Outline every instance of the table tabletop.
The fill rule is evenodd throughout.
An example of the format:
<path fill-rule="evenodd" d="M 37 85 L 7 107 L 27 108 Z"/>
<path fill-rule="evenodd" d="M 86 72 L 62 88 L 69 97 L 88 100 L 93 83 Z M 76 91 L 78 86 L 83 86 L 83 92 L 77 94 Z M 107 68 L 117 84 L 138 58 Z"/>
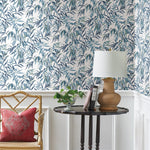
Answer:
<path fill-rule="evenodd" d="M 54 108 L 54 111 L 60 113 L 67 114 L 82 115 L 115 115 L 124 114 L 130 111 L 129 110 L 129 109 L 121 107 L 118 107 L 118 109 L 114 111 L 101 111 L 99 108 L 99 106 L 97 106 L 93 109 L 95 110 L 85 110 L 83 109 L 83 105 L 73 105 L 71 109 L 72 110 L 65 110 L 66 106 L 59 106 Z"/>

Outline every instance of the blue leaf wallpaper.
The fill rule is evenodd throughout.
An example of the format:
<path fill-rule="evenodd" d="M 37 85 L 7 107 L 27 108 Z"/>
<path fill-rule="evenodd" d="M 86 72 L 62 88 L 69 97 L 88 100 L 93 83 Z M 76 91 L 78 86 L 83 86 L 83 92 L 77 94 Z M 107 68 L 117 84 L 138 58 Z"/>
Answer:
<path fill-rule="evenodd" d="M 114 51 L 128 51 L 128 78 L 120 78 L 116 80 L 115 88 L 121 90 L 136 89 L 147 95 L 148 95 L 147 88 L 148 84 L 145 86 L 141 80 L 147 81 L 148 76 L 141 77 L 141 72 L 138 67 L 142 68 L 143 64 L 134 63 L 140 59 L 146 59 L 147 67 L 145 73 L 149 72 L 149 52 L 143 55 L 140 54 L 140 48 L 136 45 L 139 50 L 135 50 L 135 43 L 137 44 L 141 39 L 135 38 L 135 30 L 138 34 L 138 29 L 134 27 L 138 21 L 135 24 L 134 4 L 134 0 L 100 0 L 102 1 L 94 0 L 16 0 L 0 0 L 0 89 L 3 90 L 53 90 L 62 88 L 68 85 L 72 86 L 73 88 L 84 89 L 88 89 L 94 83 L 101 83 L 101 79 L 92 77 L 93 55 L 95 50 L 102 50 L 106 51 L 110 48 Z M 147 7 L 145 14 L 148 20 L 147 14 L 149 11 Z M 141 24 L 142 20 L 138 19 Z M 137 5 L 136 9 L 140 9 Z M 145 37 L 149 40 L 149 36 Z M 145 47 L 145 51 L 149 51 Z"/>
<path fill-rule="evenodd" d="M 150 2 L 149 0 L 145 0 L 141 1 L 142 0 L 137 0 L 135 4 L 135 82 L 137 83 L 136 86 L 136 90 L 146 95 L 150 95 Z"/>

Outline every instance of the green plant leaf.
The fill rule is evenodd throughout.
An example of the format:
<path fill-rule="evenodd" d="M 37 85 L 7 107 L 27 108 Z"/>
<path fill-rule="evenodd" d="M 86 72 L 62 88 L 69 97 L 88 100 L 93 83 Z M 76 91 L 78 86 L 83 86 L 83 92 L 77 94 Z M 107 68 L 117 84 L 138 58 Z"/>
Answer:
<path fill-rule="evenodd" d="M 61 89 L 60 92 L 62 93 L 64 90 L 65 89 Z"/>
<path fill-rule="evenodd" d="M 56 102 L 61 103 L 62 103 L 62 100 L 59 100 Z"/>
<path fill-rule="evenodd" d="M 81 97 L 82 98 L 85 94 L 83 92 L 79 91 L 78 95 L 79 93 L 79 97 Z"/>
<path fill-rule="evenodd" d="M 79 96 L 81 98 L 85 95 L 84 92 L 76 90 L 71 89 L 71 87 L 69 86 L 67 86 L 67 89 L 69 89 L 64 92 L 64 89 L 61 89 L 60 92 L 56 92 L 54 96 L 54 99 L 58 99 L 58 103 L 64 103 L 65 104 L 69 102 L 72 102 L 76 96 Z"/>

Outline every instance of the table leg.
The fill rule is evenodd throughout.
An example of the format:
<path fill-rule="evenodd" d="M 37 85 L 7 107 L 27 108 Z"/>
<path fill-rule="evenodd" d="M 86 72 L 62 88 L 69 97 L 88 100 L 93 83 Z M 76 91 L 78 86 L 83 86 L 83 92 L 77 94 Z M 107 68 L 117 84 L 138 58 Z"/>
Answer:
<path fill-rule="evenodd" d="M 92 130 L 93 126 L 92 121 L 93 123 L 93 118 L 91 114 L 89 117 L 89 150 L 92 150 Z"/>
<path fill-rule="evenodd" d="M 85 126 L 85 116 L 83 115 L 81 115 L 81 150 L 84 150 L 84 132 L 85 128 L 84 130 Z"/>
<path fill-rule="evenodd" d="M 98 115 L 97 118 L 96 132 L 96 150 L 99 150 L 99 146 L 100 136 L 100 115 Z"/>

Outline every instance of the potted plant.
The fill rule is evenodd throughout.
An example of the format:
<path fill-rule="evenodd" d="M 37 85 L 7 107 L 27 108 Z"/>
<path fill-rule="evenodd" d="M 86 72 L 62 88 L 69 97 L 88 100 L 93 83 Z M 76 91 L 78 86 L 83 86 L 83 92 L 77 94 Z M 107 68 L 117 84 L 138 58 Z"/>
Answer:
<path fill-rule="evenodd" d="M 77 96 L 79 96 L 81 98 L 85 95 L 84 92 L 76 90 L 71 89 L 71 87 L 69 86 L 67 86 L 67 90 L 66 91 L 63 89 L 60 90 L 60 92 L 56 92 L 54 96 L 54 99 L 58 99 L 57 103 L 58 102 L 59 103 L 63 103 L 67 106 L 65 110 L 70 110 L 72 105 L 74 104 Z"/>

